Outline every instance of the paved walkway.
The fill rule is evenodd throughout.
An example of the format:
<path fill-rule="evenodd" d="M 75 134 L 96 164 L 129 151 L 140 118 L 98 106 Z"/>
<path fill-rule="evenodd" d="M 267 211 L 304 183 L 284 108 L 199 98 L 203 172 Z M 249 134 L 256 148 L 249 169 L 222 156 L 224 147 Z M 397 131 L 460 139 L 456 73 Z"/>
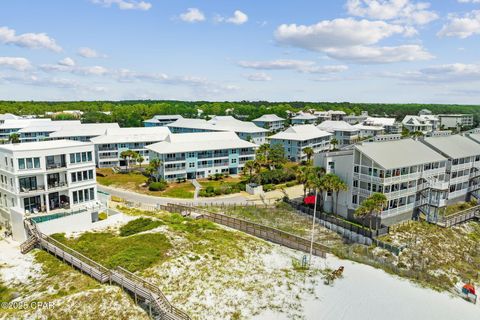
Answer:
<path fill-rule="evenodd" d="M 192 204 L 196 205 L 203 204 L 213 205 L 228 204 L 246 205 L 250 203 L 272 203 L 278 199 L 281 199 L 286 194 L 291 198 L 299 197 L 303 195 L 303 189 L 301 185 L 288 188 L 285 188 L 285 193 L 281 190 L 276 190 L 268 192 L 261 196 L 251 196 L 244 192 L 239 194 L 209 198 L 185 199 L 161 197 L 146 195 L 130 191 L 116 188 L 104 186 L 98 184 L 98 190 L 130 201 L 142 203 L 148 205 L 153 205 L 160 204 L 164 205 L 169 203 L 184 204 Z"/>

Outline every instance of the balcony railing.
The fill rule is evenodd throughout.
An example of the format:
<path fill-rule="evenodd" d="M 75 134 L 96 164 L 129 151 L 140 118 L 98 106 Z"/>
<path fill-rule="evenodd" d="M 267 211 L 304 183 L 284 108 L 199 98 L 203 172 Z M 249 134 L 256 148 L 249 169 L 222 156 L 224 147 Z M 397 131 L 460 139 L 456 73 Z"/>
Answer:
<path fill-rule="evenodd" d="M 20 193 L 31 193 L 45 191 L 45 190 L 44 186 L 39 186 L 35 187 L 28 187 L 30 188 L 20 187 L 19 189 Z M 10 189 L 13 191 L 13 188 Z"/>
<path fill-rule="evenodd" d="M 56 182 L 58 183 L 54 183 L 48 184 L 48 188 L 49 190 L 59 188 L 66 187 L 69 185 L 65 182 Z"/>
<path fill-rule="evenodd" d="M 184 156 L 182 157 L 177 157 L 167 158 L 166 157 L 165 162 L 182 161 L 185 161 L 186 158 Z"/>
<path fill-rule="evenodd" d="M 47 164 L 46 167 L 47 170 L 52 170 L 62 168 L 66 168 L 66 163 L 49 163 L 51 164 Z"/>

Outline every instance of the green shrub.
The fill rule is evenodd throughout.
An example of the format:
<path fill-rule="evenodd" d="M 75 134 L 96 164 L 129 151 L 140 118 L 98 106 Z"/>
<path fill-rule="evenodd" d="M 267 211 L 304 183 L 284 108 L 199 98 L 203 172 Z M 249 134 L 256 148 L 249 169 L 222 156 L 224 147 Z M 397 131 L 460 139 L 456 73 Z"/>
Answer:
<path fill-rule="evenodd" d="M 120 236 L 124 237 L 128 236 L 145 231 L 153 229 L 157 227 L 162 224 L 162 222 L 158 220 L 154 220 L 146 218 L 139 218 L 134 220 L 133 220 L 124 225 L 120 228 Z"/>
<path fill-rule="evenodd" d="M 259 183 L 263 185 L 270 184 L 279 184 L 285 182 L 291 181 L 296 179 L 296 176 L 294 171 L 290 169 L 286 168 L 284 169 L 277 169 L 265 171 L 261 172 L 258 176 Z"/>
<path fill-rule="evenodd" d="M 286 183 L 286 187 L 292 187 L 298 184 L 297 183 L 296 181 L 295 181 L 291 181 Z"/>
<path fill-rule="evenodd" d="M 106 212 L 100 212 L 98 215 L 98 219 L 101 221 L 107 219 L 108 216 Z"/>
<path fill-rule="evenodd" d="M 149 188 L 150 191 L 164 191 L 167 187 L 168 186 L 167 182 L 163 181 L 158 181 L 160 182 L 154 182 L 150 183 Z"/>
<path fill-rule="evenodd" d="M 263 190 L 266 192 L 270 191 L 275 190 L 275 186 L 271 184 L 267 184 L 263 186 Z"/>

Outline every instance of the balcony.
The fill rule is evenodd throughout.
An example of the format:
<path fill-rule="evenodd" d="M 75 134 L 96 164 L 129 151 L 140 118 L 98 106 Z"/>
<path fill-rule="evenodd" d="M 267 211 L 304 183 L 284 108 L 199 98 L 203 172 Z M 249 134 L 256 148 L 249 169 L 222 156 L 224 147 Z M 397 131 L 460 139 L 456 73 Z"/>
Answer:
<path fill-rule="evenodd" d="M 52 170 L 57 169 L 66 168 L 66 163 L 64 162 L 62 163 L 50 163 L 46 165 L 46 169 L 48 170 Z"/>
<path fill-rule="evenodd" d="M 100 147 L 99 146 L 98 151 L 102 152 L 103 151 L 115 151 L 118 149 L 115 147 Z"/>
<path fill-rule="evenodd" d="M 241 150 L 240 155 L 251 155 L 255 154 L 255 151 L 254 150 L 251 150 L 247 151 L 242 151 Z"/>
<path fill-rule="evenodd" d="M 27 187 L 29 188 L 24 187 L 20 187 L 19 189 L 20 193 L 24 194 L 33 193 L 41 192 L 45 191 L 45 190 L 44 186 L 38 186 L 36 187 Z M 11 190 L 13 191 L 13 187 Z"/>
<path fill-rule="evenodd" d="M 48 189 L 49 191 L 54 189 L 58 189 L 68 187 L 68 186 L 67 182 L 54 182 L 56 183 L 52 183 L 48 184 Z"/>
<path fill-rule="evenodd" d="M 214 167 L 218 167 L 229 166 L 229 162 L 228 161 L 226 162 L 214 163 Z"/>
<path fill-rule="evenodd" d="M 185 159 L 185 156 L 179 156 L 177 157 L 169 157 L 165 159 L 165 162 L 183 161 L 185 161 L 186 157 Z"/>

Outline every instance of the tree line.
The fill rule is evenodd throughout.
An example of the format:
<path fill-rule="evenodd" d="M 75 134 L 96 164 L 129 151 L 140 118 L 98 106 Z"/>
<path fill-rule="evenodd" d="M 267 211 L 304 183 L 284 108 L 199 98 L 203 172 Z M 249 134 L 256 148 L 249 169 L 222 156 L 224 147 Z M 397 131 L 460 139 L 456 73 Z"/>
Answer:
<path fill-rule="evenodd" d="M 19 115 L 43 115 L 47 112 L 61 112 L 65 110 L 79 110 L 84 112 L 81 120 L 86 123 L 103 122 L 117 122 L 123 127 L 137 127 L 143 125 L 142 121 L 158 114 L 179 114 L 185 117 L 208 117 L 212 115 L 232 115 L 245 120 L 252 120 L 265 114 L 272 113 L 287 119 L 288 112 L 306 111 L 312 109 L 321 111 L 334 110 L 340 110 L 350 114 L 358 115 L 363 111 L 368 111 L 370 115 L 394 117 L 401 121 L 405 115 L 416 114 L 422 109 L 430 109 L 434 114 L 445 113 L 466 113 L 473 114 L 476 125 L 480 120 L 480 106 L 476 105 L 413 104 L 375 104 L 340 102 L 333 103 L 327 102 L 278 102 L 256 101 L 224 102 L 190 101 L 168 101 L 141 100 L 139 101 L 82 101 L 60 102 L 22 101 L 0 101 L 0 113 L 11 113 Z M 75 115 L 62 114 L 53 116 L 56 120 L 74 119 Z"/>

